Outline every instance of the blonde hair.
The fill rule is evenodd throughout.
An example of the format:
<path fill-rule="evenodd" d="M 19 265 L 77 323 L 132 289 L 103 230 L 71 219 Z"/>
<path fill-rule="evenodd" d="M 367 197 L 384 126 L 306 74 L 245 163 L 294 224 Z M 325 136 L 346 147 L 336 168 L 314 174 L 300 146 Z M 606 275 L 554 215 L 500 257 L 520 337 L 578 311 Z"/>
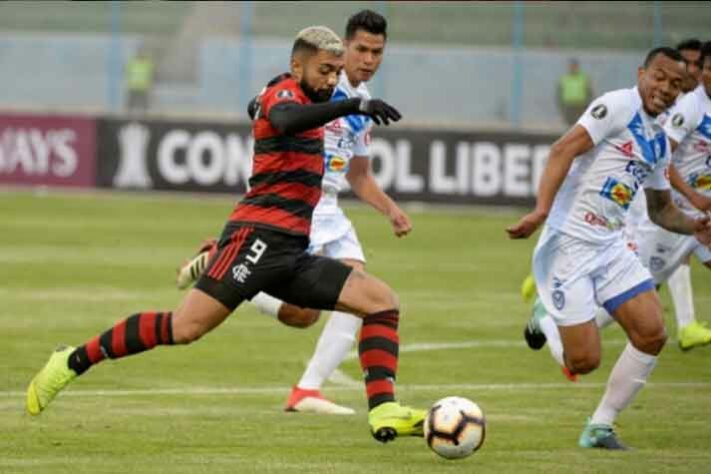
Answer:
<path fill-rule="evenodd" d="M 344 48 L 341 38 L 332 30 L 325 26 L 311 26 L 301 30 L 296 36 L 292 53 L 302 48 L 316 50 L 323 50 L 331 53 L 340 56 L 344 53 Z"/>

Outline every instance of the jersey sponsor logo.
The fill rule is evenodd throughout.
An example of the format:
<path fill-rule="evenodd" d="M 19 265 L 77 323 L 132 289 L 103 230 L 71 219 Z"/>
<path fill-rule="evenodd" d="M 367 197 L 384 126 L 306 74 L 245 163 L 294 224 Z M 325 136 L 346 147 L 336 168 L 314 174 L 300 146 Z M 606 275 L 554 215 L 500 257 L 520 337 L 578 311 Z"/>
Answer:
<path fill-rule="evenodd" d="M 599 104 L 595 106 L 594 106 L 591 111 L 591 116 L 596 119 L 600 120 L 606 117 L 608 111 L 607 107 L 603 104 Z"/>
<path fill-rule="evenodd" d="M 287 89 L 283 89 L 278 92 L 277 91 L 276 97 L 281 99 L 292 98 L 294 97 L 293 92 Z"/>
<path fill-rule="evenodd" d="M 565 307 L 565 295 L 563 291 L 558 289 L 552 292 L 552 297 L 553 303 L 556 308 L 556 309 L 561 310 Z"/>
<path fill-rule="evenodd" d="M 628 209 L 636 191 L 624 183 L 618 181 L 613 178 L 608 177 L 603 186 L 600 192 L 600 195 L 614 202 L 626 210 Z"/>
<path fill-rule="evenodd" d="M 340 156 L 336 155 L 327 155 L 326 160 L 326 170 L 334 172 L 346 172 L 348 163 L 346 159 Z"/>
<path fill-rule="evenodd" d="M 709 144 L 706 140 L 700 139 L 695 142 L 694 146 L 694 150 L 701 153 L 704 153 L 708 151 L 710 147 Z M 708 160 L 707 163 L 708 165 Z"/>
<path fill-rule="evenodd" d="M 684 123 L 685 120 L 683 115 L 681 113 L 677 113 L 672 117 L 671 121 L 672 125 L 677 128 L 681 127 Z"/>
<path fill-rule="evenodd" d="M 588 224 L 592 226 L 596 226 L 603 227 L 610 230 L 616 230 L 624 227 L 624 223 L 620 221 L 616 220 L 612 220 L 594 213 L 587 211 L 584 216 L 584 221 Z"/>
<path fill-rule="evenodd" d="M 633 149 L 634 150 L 632 141 L 629 141 L 621 145 L 616 145 L 615 148 L 619 151 L 625 156 L 631 159 L 634 155 Z"/>
<path fill-rule="evenodd" d="M 328 123 L 325 127 L 327 131 L 337 134 L 340 134 L 342 131 L 342 127 L 339 118 Z"/>
<path fill-rule="evenodd" d="M 689 177 L 688 183 L 694 188 L 702 190 L 707 191 L 711 190 L 711 174 L 692 173 Z"/>

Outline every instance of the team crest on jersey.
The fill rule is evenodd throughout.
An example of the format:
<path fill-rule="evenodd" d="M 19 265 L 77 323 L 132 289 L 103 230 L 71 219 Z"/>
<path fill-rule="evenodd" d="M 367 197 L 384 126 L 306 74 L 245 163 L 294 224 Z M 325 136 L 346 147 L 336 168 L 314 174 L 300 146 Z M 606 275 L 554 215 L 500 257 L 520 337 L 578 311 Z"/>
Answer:
<path fill-rule="evenodd" d="M 327 158 L 326 168 L 330 171 L 337 172 L 342 172 L 346 170 L 347 164 L 346 159 L 340 156 L 336 155 L 329 155 Z"/>
<path fill-rule="evenodd" d="M 681 127 L 684 123 L 684 117 L 681 113 L 677 113 L 672 117 L 671 122 L 673 126 L 677 128 Z"/>
<path fill-rule="evenodd" d="M 284 89 L 277 92 L 276 97 L 281 99 L 292 98 L 294 97 L 292 91 L 291 91 L 287 89 Z"/>
<path fill-rule="evenodd" d="M 649 267 L 651 271 L 657 272 L 661 270 L 665 267 L 666 263 L 664 259 L 661 258 L 656 256 L 652 256 L 650 259 L 649 263 Z"/>
<path fill-rule="evenodd" d="M 627 185 L 612 178 L 608 177 L 600 193 L 600 195 L 616 203 L 626 210 L 629 208 L 630 204 L 634 197 L 635 191 Z"/>
<path fill-rule="evenodd" d="M 552 294 L 552 298 L 554 306 L 559 310 L 563 309 L 565 305 L 565 295 L 563 291 L 559 290 L 555 290 Z"/>
<path fill-rule="evenodd" d="M 603 104 L 598 104 L 592 108 L 591 113 L 592 117 L 599 120 L 604 118 L 607 114 L 607 107 Z"/>

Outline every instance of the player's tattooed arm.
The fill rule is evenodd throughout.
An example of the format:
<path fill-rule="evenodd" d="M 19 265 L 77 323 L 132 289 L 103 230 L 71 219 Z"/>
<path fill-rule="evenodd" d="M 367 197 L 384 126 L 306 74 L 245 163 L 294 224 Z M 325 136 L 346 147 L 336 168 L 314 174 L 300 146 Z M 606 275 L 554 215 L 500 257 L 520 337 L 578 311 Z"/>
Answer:
<path fill-rule="evenodd" d="M 699 221 L 688 216 L 674 205 L 671 198 L 671 194 L 669 190 L 645 189 L 648 214 L 652 222 L 672 232 L 683 234 L 691 235 L 700 230 Z"/>

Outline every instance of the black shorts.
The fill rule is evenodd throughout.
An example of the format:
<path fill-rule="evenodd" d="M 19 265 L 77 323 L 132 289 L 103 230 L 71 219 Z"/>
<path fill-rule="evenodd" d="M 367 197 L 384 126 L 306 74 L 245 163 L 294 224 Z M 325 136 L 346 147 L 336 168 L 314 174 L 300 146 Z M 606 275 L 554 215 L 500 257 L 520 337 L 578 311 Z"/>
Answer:
<path fill-rule="evenodd" d="M 194 286 L 215 298 L 233 311 L 242 301 L 250 299 L 262 291 L 291 304 L 316 309 L 334 309 L 341 291 L 352 268 L 337 260 L 326 257 L 312 255 L 306 252 L 309 242 L 308 238 L 241 224 L 227 223 L 218 244 L 219 248 Z"/>

